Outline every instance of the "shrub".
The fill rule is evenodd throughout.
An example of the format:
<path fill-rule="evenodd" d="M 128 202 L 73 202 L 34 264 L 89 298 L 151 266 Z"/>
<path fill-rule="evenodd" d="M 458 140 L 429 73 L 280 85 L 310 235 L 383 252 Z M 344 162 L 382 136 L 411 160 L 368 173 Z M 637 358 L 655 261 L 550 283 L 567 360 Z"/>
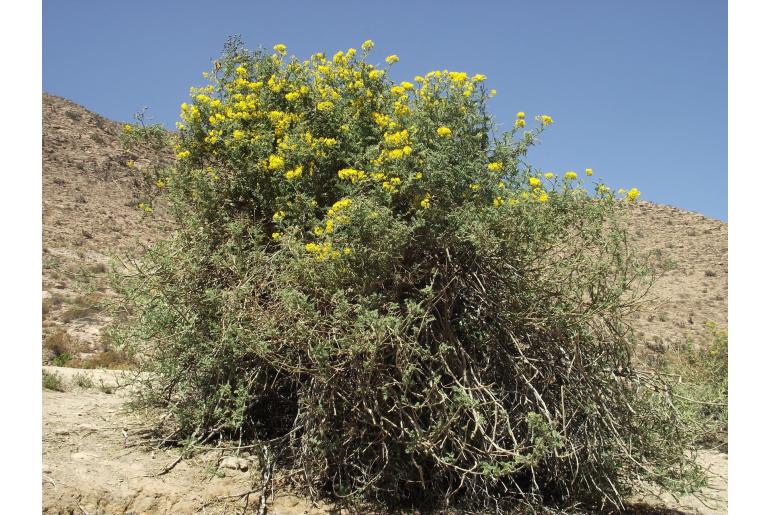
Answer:
<path fill-rule="evenodd" d="M 56 366 L 64 366 L 78 355 L 85 350 L 83 344 L 75 338 L 74 338 L 65 330 L 58 330 L 57 332 L 50 334 L 44 339 L 43 346 L 45 350 L 49 352 L 51 363 Z"/>
<path fill-rule="evenodd" d="M 42 385 L 44 389 L 62 392 L 65 391 L 64 379 L 56 372 L 51 373 L 44 370 L 42 373 Z"/>
<path fill-rule="evenodd" d="M 82 373 L 78 373 L 73 376 L 74 383 L 78 386 L 82 388 L 89 389 L 94 387 L 94 383 L 92 378 L 88 374 Z"/>
<path fill-rule="evenodd" d="M 680 378 L 672 384 L 672 396 L 675 407 L 680 412 L 683 423 L 689 424 L 695 437 L 695 444 L 700 447 L 715 447 L 727 450 L 728 412 L 728 334 L 711 323 L 710 327 L 713 337 L 712 343 L 705 348 L 697 349 L 689 347 L 680 350 L 668 364 L 670 372 Z"/>
<path fill-rule="evenodd" d="M 371 43 L 328 58 L 318 53 L 305 62 L 287 58 L 282 44 L 272 54 L 248 51 L 232 40 L 208 77 L 210 85 L 192 90 L 192 103 L 183 105 L 176 150 L 179 162 L 163 182 L 179 228 L 173 237 L 150 248 L 115 284 L 128 302 L 117 338 L 139 360 L 143 388 L 137 389 L 138 404 L 161 407 L 174 418 L 177 433 L 198 442 L 221 436 L 278 442 L 285 462 L 304 471 L 308 491 L 394 503 L 450 504 L 501 510 L 520 502 L 563 506 L 619 504 L 636 481 L 648 480 L 681 492 L 698 484 L 697 471 L 681 452 L 687 437 L 659 392 L 646 388 L 632 367 L 625 318 L 635 305 L 648 267 L 629 252 L 622 218 L 626 202 L 639 196 L 635 188 L 623 196 L 598 183 L 590 192 L 574 171 L 561 176 L 539 172 L 523 162 L 528 149 L 552 119 L 545 115 L 529 120 L 520 112 L 512 131 L 497 135 L 485 104 L 492 95 L 483 76 L 437 70 L 408 82 L 393 83 L 386 72 L 365 62 Z"/>

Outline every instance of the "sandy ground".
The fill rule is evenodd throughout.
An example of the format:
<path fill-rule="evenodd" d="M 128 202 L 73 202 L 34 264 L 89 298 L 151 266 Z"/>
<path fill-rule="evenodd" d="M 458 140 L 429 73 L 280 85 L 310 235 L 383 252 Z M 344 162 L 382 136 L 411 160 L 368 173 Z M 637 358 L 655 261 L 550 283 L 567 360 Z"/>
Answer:
<path fill-rule="evenodd" d="M 120 371 L 86 370 L 56 367 L 43 367 L 47 372 L 60 374 L 67 388 L 64 392 L 43 390 L 43 513 L 125 514 L 252 513 L 260 503 L 261 469 L 258 457 L 241 454 L 240 464 L 247 470 L 227 469 L 228 456 L 213 452 L 182 461 L 166 474 L 155 476 L 180 456 L 175 450 L 156 448 L 146 442 L 143 420 L 123 408 L 127 398 L 126 388 L 117 387 L 112 394 L 104 392 L 122 383 Z M 633 513 L 705 514 L 714 515 L 727 513 L 727 454 L 703 451 L 698 459 L 712 471 L 711 489 L 701 499 L 691 496 L 679 499 L 666 495 L 660 501 L 650 496 L 638 499 Z M 309 501 L 286 493 L 277 492 L 269 498 L 268 512 L 278 514 L 316 514 L 341 512 L 328 505 L 313 506 Z M 75 376 L 84 374 L 92 378 L 94 388 L 82 388 L 75 385 Z M 247 499 L 243 494 L 255 490 Z"/>
<path fill-rule="evenodd" d="M 159 449 L 147 444 L 142 419 L 127 412 L 123 406 L 127 399 L 126 388 L 117 388 L 112 394 L 102 391 L 121 383 L 120 372 L 103 370 L 84 370 L 56 367 L 44 367 L 45 371 L 58 373 L 65 381 L 66 392 L 43 390 L 43 513 L 115 514 L 167 513 L 172 514 L 201 513 L 253 513 L 260 503 L 261 470 L 257 457 L 242 455 L 239 464 L 248 470 L 227 469 L 227 456 L 213 453 L 182 461 L 166 474 L 155 476 L 179 457 L 175 450 Z M 315 508 L 309 502 L 287 494 L 278 495 L 269 499 L 269 513 L 306 514 L 328 513 L 329 509 Z M 80 388 L 75 385 L 74 376 L 84 373 L 93 379 L 94 388 Z M 258 489 L 247 498 L 240 495 Z"/>

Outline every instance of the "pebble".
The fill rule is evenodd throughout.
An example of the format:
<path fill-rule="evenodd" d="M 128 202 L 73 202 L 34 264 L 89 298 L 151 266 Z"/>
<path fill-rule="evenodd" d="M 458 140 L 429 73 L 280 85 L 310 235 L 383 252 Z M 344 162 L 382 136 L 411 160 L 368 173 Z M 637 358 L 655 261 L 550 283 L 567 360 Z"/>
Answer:
<path fill-rule="evenodd" d="M 248 460 L 242 458 L 236 457 L 225 457 L 220 463 L 220 468 L 222 468 L 234 470 L 247 471 L 249 466 Z"/>

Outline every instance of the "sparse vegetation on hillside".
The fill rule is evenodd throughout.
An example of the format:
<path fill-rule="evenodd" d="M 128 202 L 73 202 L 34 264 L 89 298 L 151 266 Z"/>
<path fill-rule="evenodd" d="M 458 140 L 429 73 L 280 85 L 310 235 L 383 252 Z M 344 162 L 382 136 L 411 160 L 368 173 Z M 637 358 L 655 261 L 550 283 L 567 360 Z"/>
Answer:
<path fill-rule="evenodd" d="M 627 316 L 636 308 L 635 287 L 645 281 L 647 266 L 629 248 L 621 215 L 638 193 L 634 188 L 620 199 L 603 183 L 588 189 L 573 171 L 561 176 L 535 171 L 524 162 L 527 150 L 552 119 L 544 114 L 533 121 L 520 112 L 513 131 L 497 136 L 484 106 L 492 94 L 481 75 L 437 71 L 398 85 L 364 59 L 372 44 L 365 42 L 361 59 L 354 48 L 329 59 L 318 53 L 304 63 L 287 57 L 281 44 L 271 56 L 232 44 L 209 75 L 212 84 L 196 91 L 183 109 L 177 167 L 160 178 L 179 228 L 174 237 L 150 248 L 115 284 L 127 302 L 120 339 L 145 372 L 138 402 L 165 410 L 177 436 L 197 445 L 217 436 L 271 443 L 285 464 L 304 473 L 307 492 L 394 504 L 461 505 L 471 509 L 508 509 L 517 504 L 594 507 L 618 506 L 640 479 L 684 492 L 703 484 L 699 470 L 683 451 L 692 437 L 663 394 L 635 371 L 629 346 Z"/>

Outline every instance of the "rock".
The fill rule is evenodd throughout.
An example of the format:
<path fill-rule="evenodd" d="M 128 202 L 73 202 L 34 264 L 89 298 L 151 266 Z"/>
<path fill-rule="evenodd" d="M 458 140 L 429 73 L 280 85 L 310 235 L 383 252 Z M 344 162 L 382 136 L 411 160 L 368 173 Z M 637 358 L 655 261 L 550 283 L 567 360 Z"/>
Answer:
<path fill-rule="evenodd" d="M 247 471 L 249 466 L 248 460 L 242 458 L 236 457 L 226 457 L 221 460 L 219 467 L 221 468 L 235 470 L 243 471 Z"/>

